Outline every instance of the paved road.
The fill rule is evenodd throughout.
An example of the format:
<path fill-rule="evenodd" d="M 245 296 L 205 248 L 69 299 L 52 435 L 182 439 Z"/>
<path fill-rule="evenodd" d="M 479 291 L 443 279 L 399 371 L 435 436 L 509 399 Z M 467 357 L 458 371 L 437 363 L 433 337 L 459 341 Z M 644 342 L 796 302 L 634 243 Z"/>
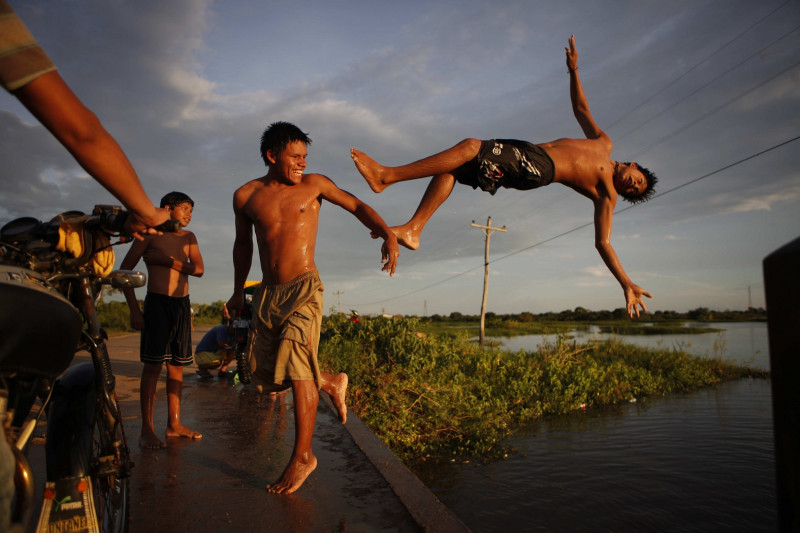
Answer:
<path fill-rule="evenodd" d="M 138 334 L 111 338 L 110 348 L 125 425 L 133 457 L 131 532 L 176 531 L 350 531 L 467 531 L 466 527 L 351 413 L 345 426 L 340 424 L 330 403 L 320 400 L 313 446 L 319 465 L 299 491 L 291 495 L 267 494 L 264 486 L 277 480 L 290 456 L 294 437 L 292 393 L 271 403 L 249 388 L 216 378 L 203 380 L 195 375 L 196 366 L 186 368 L 181 416 L 184 424 L 203 433 L 201 441 L 169 440 L 166 450 L 140 450 L 137 445 L 141 424 L 138 401 L 139 387 Z M 155 419 L 158 428 L 166 424 L 166 392 L 163 378 L 158 391 Z M 198 327 L 192 336 L 196 344 L 208 328 Z M 75 360 L 89 359 L 80 355 Z"/>

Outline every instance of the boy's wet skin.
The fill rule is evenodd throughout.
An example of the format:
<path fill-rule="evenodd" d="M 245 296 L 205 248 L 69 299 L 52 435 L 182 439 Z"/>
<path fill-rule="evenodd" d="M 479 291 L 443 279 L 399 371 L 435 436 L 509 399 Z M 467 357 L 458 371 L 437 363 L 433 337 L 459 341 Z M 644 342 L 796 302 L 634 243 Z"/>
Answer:
<path fill-rule="evenodd" d="M 609 270 L 621 285 L 626 302 L 626 310 L 631 317 L 647 310 L 642 297 L 653 297 L 629 278 L 610 242 L 614 210 L 619 196 L 634 204 L 650 198 L 657 179 L 651 172 L 635 163 L 622 163 L 611 159 L 613 141 L 594 121 L 578 74 L 577 51 L 573 35 L 566 50 L 566 61 L 570 79 L 570 96 L 574 115 L 587 138 L 562 138 L 536 145 L 512 139 L 496 139 L 485 141 L 469 138 L 441 152 L 405 165 L 390 167 L 382 165 L 362 151 L 351 147 L 351 159 L 374 192 L 380 193 L 390 185 L 404 181 L 432 177 L 423 197 L 411 219 L 404 224 L 390 228 L 400 244 L 412 250 L 419 249 L 421 232 L 434 213 L 449 196 L 456 182 L 482 189 L 493 194 L 501 187 L 526 191 L 556 182 L 568 187 L 592 201 L 595 232 L 595 247 Z"/>
<path fill-rule="evenodd" d="M 311 447 L 320 389 L 330 395 L 338 412 L 340 422 L 344 424 L 347 418 L 346 395 L 349 377 L 343 373 L 333 375 L 319 371 L 317 360 L 323 289 L 315 263 L 315 248 L 321 202 L 326 200 L 350 212 L 373 233 L 385 239 L 381 248 L 382 269 L 392 275 L 396 268 L 398 249 L 396 237 L 376 212 L 360 200 L 339 188 L 323 174 L 305 173 L 309 137 L 294 125 L 279 121 L 270 125 L 262 136 L 261 153 L 268 170 L 267 175 L 250 181 L 238 189 L 234 195 L 236 234 L 233 252 L 234 272 L 234 292 L 226 305 L 231 316 L 236 316 L 244 303 L 244 287 L 252 262 L 254 234 L 262 269 L 262 284 L 253 296 L 256 328 L 251 343 L 251 357 L 254 362 L 253 381 L 262 393 L 268 394 L 292 388 L 295 406 L 295 440 L 292 455 L 277 482 L 266 487 L 269 493 L 289 494 L 298 490 L 318 464 Z"/>

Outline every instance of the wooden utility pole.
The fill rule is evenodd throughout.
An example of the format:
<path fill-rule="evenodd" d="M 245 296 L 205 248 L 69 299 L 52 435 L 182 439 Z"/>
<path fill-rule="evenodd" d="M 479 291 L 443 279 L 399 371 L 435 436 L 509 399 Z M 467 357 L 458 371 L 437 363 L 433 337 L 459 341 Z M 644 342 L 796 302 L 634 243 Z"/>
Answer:
<path fill-rule="evenodd" d="M 336 297 L 337 295 L 337 305 L 339 313 L 342 313 L 341 304 L 341 295 L 344 294 L 342 291 L 337 291 L 333 293 Z"/>
<path fill-rule="evenodd" d="M 480 347 L 483 348 L 484 342 L 485 314 L 488 292 L 489 260 L 490 238 L 492 231 L 499 231 L 506 232 L 505 225 L 500 228 L 493 228 L 491 224 L 491 218 L 489 215 L 486 226 L 477 225 L 473 220 L 471 226 L 483 229 L 485 234 L 485 266 L 483 292 L 480 321 L 480 335 L 479 339 Z"/>

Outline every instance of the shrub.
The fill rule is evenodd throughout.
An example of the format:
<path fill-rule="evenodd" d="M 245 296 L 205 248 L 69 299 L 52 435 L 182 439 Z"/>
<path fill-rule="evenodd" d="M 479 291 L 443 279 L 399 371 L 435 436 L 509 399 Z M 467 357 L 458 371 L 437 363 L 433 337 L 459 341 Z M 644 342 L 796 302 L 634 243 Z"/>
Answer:
<path fill-rule="evenodd" d="M 424 336 L 417 333 L 419 322 L 415 319 L 362 318 L 357 324 L 341 314 L 324 319 L 320 353 L 320 364 L 329 372 L 347 372 L 350 377 L 347 400 L 350 408 L 402 459 L 412 464 L 427 457 L 455 456 L 494 459 L 508 453 L 500 444 L 516 427 L 542 416 L 569 413 L 588 407 L 611 405 L 646 396 L 691 390 L 723 380 L 757 373 L 714 359 L 694 357 L 680 351 L 654 350 L 611 342 L 577 345 L 562 338 L 536 352 L 509 353 L 495 350 L 482 350 L 463 336 Z"/>

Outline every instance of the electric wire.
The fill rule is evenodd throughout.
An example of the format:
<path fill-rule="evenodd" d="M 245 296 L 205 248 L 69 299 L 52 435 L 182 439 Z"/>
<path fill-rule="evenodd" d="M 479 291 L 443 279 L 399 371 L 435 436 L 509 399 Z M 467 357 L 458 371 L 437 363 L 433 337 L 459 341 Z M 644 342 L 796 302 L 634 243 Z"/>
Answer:
<path fill-rule="evenodd" d="M 778 11 L 790 4 L 792 0 L 788 0 L 779 6 L 738 34 L 732 39 L 698 62 L 683 73 L 675 78 L 669 83 L 608 126 L 609 131 L 617 124 L 654 99 L 675 84 L 730 45 Z M 630 131 L 622 136 L 625 137 L 631 133 Z M 781 39 L 782 37 L 769 44 L 768 46 Z"/>
<path fill-rule="evenodd" d="M 766 154 L 791 143 L 800 140 L 800 135 L 794 137 L 743 158 L 655 195 L 649 201 L 661 198 L 676 191 L 699 182 L 741 164 Z M 415 294 L 453 280 L 477 270 L 485 268 L 484 263 L 475 267 L 406 293 L 392 297 L 372 302 L 353 304 L 357 306 L 369 306 L 389 302 Z M 589 221 L 546 239 L 512 252 L 493 260 L 489 264 L 496 263 L 518 254 L 543 245 L 593 225 L 593 221 Z M 634 204 L 615 211 L 614 216 L 626 212 L 640 205 Z"/>

